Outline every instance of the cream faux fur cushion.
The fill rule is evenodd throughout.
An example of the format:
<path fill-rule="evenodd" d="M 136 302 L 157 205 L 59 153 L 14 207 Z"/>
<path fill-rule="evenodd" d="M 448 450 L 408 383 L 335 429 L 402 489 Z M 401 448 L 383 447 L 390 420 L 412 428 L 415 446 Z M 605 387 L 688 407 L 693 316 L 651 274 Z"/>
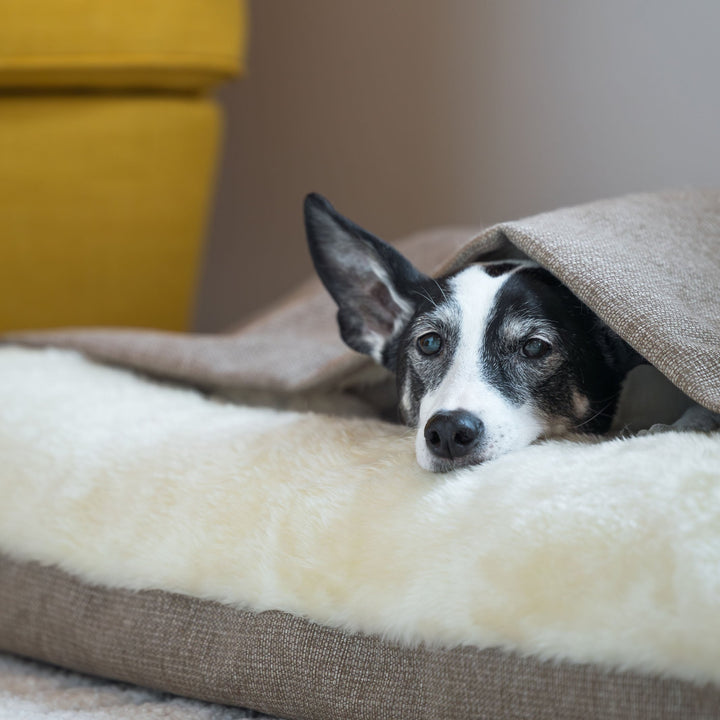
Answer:
<path fill-rule="evenodd" d="M 223 405 L 190 391 L 152 383 L 124 371 L 94 364 L 71 352 L 0 348 L 0 550 L 19 558 L 55 564 L 91 582 L 126 588 L 160 588 L 259 610 L 273 608 L 300 614 L 320 623 L 383 635 L 407 643 L 496 645 L 542 656 L 603 663 L 699 680 L 720 680 L 720 435 L 669 434 L 608 442 L 557 441 L 536 445 L 483 466 L 446 475 L 427 474 L 415 465 L 412 435 L 402 426 Z"/>

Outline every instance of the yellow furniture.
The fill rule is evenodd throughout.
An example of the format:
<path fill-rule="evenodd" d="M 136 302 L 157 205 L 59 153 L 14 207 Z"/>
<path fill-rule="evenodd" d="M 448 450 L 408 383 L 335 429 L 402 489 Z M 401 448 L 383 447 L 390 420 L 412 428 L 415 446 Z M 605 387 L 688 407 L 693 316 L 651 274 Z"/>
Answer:
<path fill-rule="evenodd" d="M 235 0 L 0 0 L 0 331 L 68 325 L 132 325 L 180 330 L 187 327 L 198 259 L 206 221 L 220 131 L 220 113 L 209 90 L 242 69 L 245 21 L 244 6 Z"/>

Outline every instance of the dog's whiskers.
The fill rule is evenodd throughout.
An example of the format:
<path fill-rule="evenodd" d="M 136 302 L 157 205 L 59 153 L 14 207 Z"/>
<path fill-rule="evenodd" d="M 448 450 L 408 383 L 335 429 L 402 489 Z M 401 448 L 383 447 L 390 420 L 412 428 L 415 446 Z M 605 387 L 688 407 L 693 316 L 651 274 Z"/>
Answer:
<path fill-rule="evenodd" d="M 449 302 L 449 300 L 443 288 L 437 280 L 433 279 L 433 281 L 439 290 L 442 295 L 445 302 Z"/>
<path fill-rule="evenodd" d="M 438 303 L 430 296 L 428 292 L 424 290 L 417 289 L 412 292 L 417 295 L 418 295 L 429 302 L 434 309 L 439 309 Z"/>
<path fill-rule="evenodd" d="M 581 422 L 572 426 L 570 429 L 575 430 L 591 422 L 604 413 L 608 409 L 612 406 L 615 400 L 615 397 L 611 397 L 608 402 L 595 413 L 588 418 Z"/>

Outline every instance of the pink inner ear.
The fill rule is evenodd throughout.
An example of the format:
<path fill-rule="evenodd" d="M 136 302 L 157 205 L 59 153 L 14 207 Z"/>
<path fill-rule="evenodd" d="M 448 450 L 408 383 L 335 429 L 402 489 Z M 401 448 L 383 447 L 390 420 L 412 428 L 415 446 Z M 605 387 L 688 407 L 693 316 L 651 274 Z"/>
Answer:
<path fill-rule="evenodd" d="M 366 297 L 361 299 L 360 306 L 360 312 L 364 320 L 365 327 L 369 331 L 376 332 L 385 337 L 390 337 L 395 327 L 395 320 L 402 312 L 402 308 L 394 301 L 390 292 L 386 285 L 381 282 L 376 282 L 370 288 Z"/>

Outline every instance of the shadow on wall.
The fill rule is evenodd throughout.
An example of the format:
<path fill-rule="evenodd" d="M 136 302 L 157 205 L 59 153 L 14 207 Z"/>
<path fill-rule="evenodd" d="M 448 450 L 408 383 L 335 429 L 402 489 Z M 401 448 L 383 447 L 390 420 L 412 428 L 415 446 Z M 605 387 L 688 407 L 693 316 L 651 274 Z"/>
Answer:
<path fill-rule="evenodd" d="M 710 0 L 681 3 L 633 0 L 592 0 L 504 1 L 362 0 L 306 0 L 302 3 L 253 2 L 249 75 L 222 92 L 227 114 L 226 145 L 196 316 L 198 330 L 219 330 L 256 311 L 312 272 L 302 231 L 301 204 L 306 191 L 322 191 L 344 213 L 388 240 L 431 225 L 489 223 L 626 192 L 693 185 L 720 185 L 717 140 L 720 95 L 715 77 L 720 55 L 714 32 L 720 23 L 720 5 Z"/>

